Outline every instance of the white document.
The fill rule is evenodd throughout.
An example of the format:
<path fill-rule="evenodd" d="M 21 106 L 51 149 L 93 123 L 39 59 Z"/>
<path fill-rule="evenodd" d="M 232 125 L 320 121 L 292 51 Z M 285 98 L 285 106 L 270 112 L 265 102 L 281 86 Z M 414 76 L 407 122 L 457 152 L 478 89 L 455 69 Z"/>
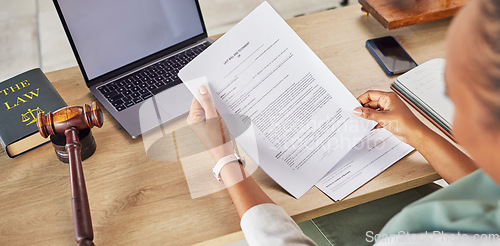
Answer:
<path fill-rule="evenodd" d="M 344 198 L 369 181 L 403 157 L 410 153 L 414 148 L 398 139 L 391 133 L 384 129 L 375 129 L 361 141 L 324 177 L 316 184 L 319 189 L 335 201 L 340 200 Z"/>
<path fill-rule="evenodd" d="M 247 130 L 237 136 L 232 136 L 241 148 L 272 178 L 294 197 L 299 198 L 316 183 L 375 126 L 375 122 L 362 119 L 353 115 L 352 110 L 360 105 L 348 90 L 272 8 L 268 3 L 264 2 L 245 18 L 179 72 L 179 76 L 193 94 L 198 97 L 198 89 L 201 84 L 207 85 L 213 97 L 215 105 L 225 121 L 231 134 L 238 131 L 239 126 L 250 125 Z"/>

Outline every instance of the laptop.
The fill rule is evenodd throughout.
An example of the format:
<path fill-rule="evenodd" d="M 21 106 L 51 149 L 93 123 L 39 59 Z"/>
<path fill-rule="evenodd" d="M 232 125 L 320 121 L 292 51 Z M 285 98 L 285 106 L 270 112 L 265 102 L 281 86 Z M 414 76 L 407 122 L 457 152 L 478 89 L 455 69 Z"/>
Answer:
<path fill-rule="evenodd" d="M 57 11 L 74 53 L 87 86 L 97 99 L 133 138 L 153 129 L 164 123 L 183 115 L 189 110 L 192 95 L 177 76 L 178 71 L 213 42 L 207 36 L 198 0 L 87 0 L 83 1 L 73 0 L 53 0 Z"/>

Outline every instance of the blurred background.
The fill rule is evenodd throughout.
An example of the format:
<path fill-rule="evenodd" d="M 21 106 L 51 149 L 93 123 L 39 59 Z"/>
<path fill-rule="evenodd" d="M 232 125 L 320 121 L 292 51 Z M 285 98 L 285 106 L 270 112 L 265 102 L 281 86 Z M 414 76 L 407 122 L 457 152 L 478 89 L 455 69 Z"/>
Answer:
<path fill-rule="evenodd" d="M 0 81 L 4 80 L 35 67 L 40 67 L 45 73 L 77 65 L 76 61 L 53 4 L 52 0 L 0 0 Z M 263 0 L 199 0 L 202 10 L 204 19 L 209 35 L 213 35 L 225 32 L 260 4 Z M 269 0 L 268 2 L 286 19 L 302 15 L 339 7 L 344 0 Z M 350 0 L 350 4 L 357 3 L 357 0 Z"/>

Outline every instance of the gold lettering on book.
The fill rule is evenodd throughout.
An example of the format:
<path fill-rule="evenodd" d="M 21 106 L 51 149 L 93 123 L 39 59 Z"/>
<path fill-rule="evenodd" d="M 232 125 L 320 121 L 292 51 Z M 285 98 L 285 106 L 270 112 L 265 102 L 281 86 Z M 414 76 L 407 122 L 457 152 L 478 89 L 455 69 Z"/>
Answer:
<path fill-rule="evenodd" d="M 40 107 L 35 108 L 37 109 L 28 109 L 28 110 L 25 114 L 21 114 L 23 124 L 25 122 L 27 122 L 26 125 L 29 125 L 35 122 L 36 122 L 37 117 L 38 113 L 45 113 L 44 111 L 40 109 Z"/>
<path fill-rule="evenodd" d="M 26 80 L 23 81 L 18 83 L 14 85 L 0 90 L 0 95 L 3 94 L 6 96 L 30 85 L 30 83 Z"/>
<path fill-rule="evenodd" d="M 39 93 L 39 88 L 37 88 L 36 93 L 34 91 L 30 91 L 29 93 L 24 94 L 25 97 L 30 99 L 31 100 L 33 96 L 34 96 L 38 97 Z"/>
<path fill-rule="evenodd" d="M 36 89 L 36 90 L 28 92 L 21 96 L 17 97 L 16 102 L 13 104 L 9 104 L 9 102 L 4 102 L 5 107 L 6 105 L 7 110 L 9 110 L 16 107 L 17 106 L 22 103 L 26 103 L 28 100 L 32 100 L 34 97 L 38 97 L 39 95 L 39 88 Z M 10 86 L 9 88 L 11 88 Z"/>

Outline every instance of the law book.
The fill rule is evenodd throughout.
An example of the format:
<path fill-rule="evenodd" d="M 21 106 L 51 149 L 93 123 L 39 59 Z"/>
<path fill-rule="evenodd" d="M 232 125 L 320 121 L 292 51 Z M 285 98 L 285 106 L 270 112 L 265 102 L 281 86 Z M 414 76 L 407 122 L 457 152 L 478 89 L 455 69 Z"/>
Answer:
<path fill-rule="evenodd" d="M 36 121 L 38 112 L 45 113 L 67 106 L 65 102 L 52 85 L 40 68 L 35 68 L 0 83 L 0 140 L 7 155 L 12 158 L 16 157 L 49 142 L 49 140 L 42 137 L 38 132 Z"/>
<path fill-rule="evenodd" d="M 405 100 L 421 113 L 449 137 L 454 140 L 451 127 L 453 116 L 454 108 L 453 104 L 446 94 L 446 89 L 444 77 L 445 60 L 442 58 L 436 58 L 428 61 L 422 64 L 400 76 L 392 83 L 391 88 Z"/>

